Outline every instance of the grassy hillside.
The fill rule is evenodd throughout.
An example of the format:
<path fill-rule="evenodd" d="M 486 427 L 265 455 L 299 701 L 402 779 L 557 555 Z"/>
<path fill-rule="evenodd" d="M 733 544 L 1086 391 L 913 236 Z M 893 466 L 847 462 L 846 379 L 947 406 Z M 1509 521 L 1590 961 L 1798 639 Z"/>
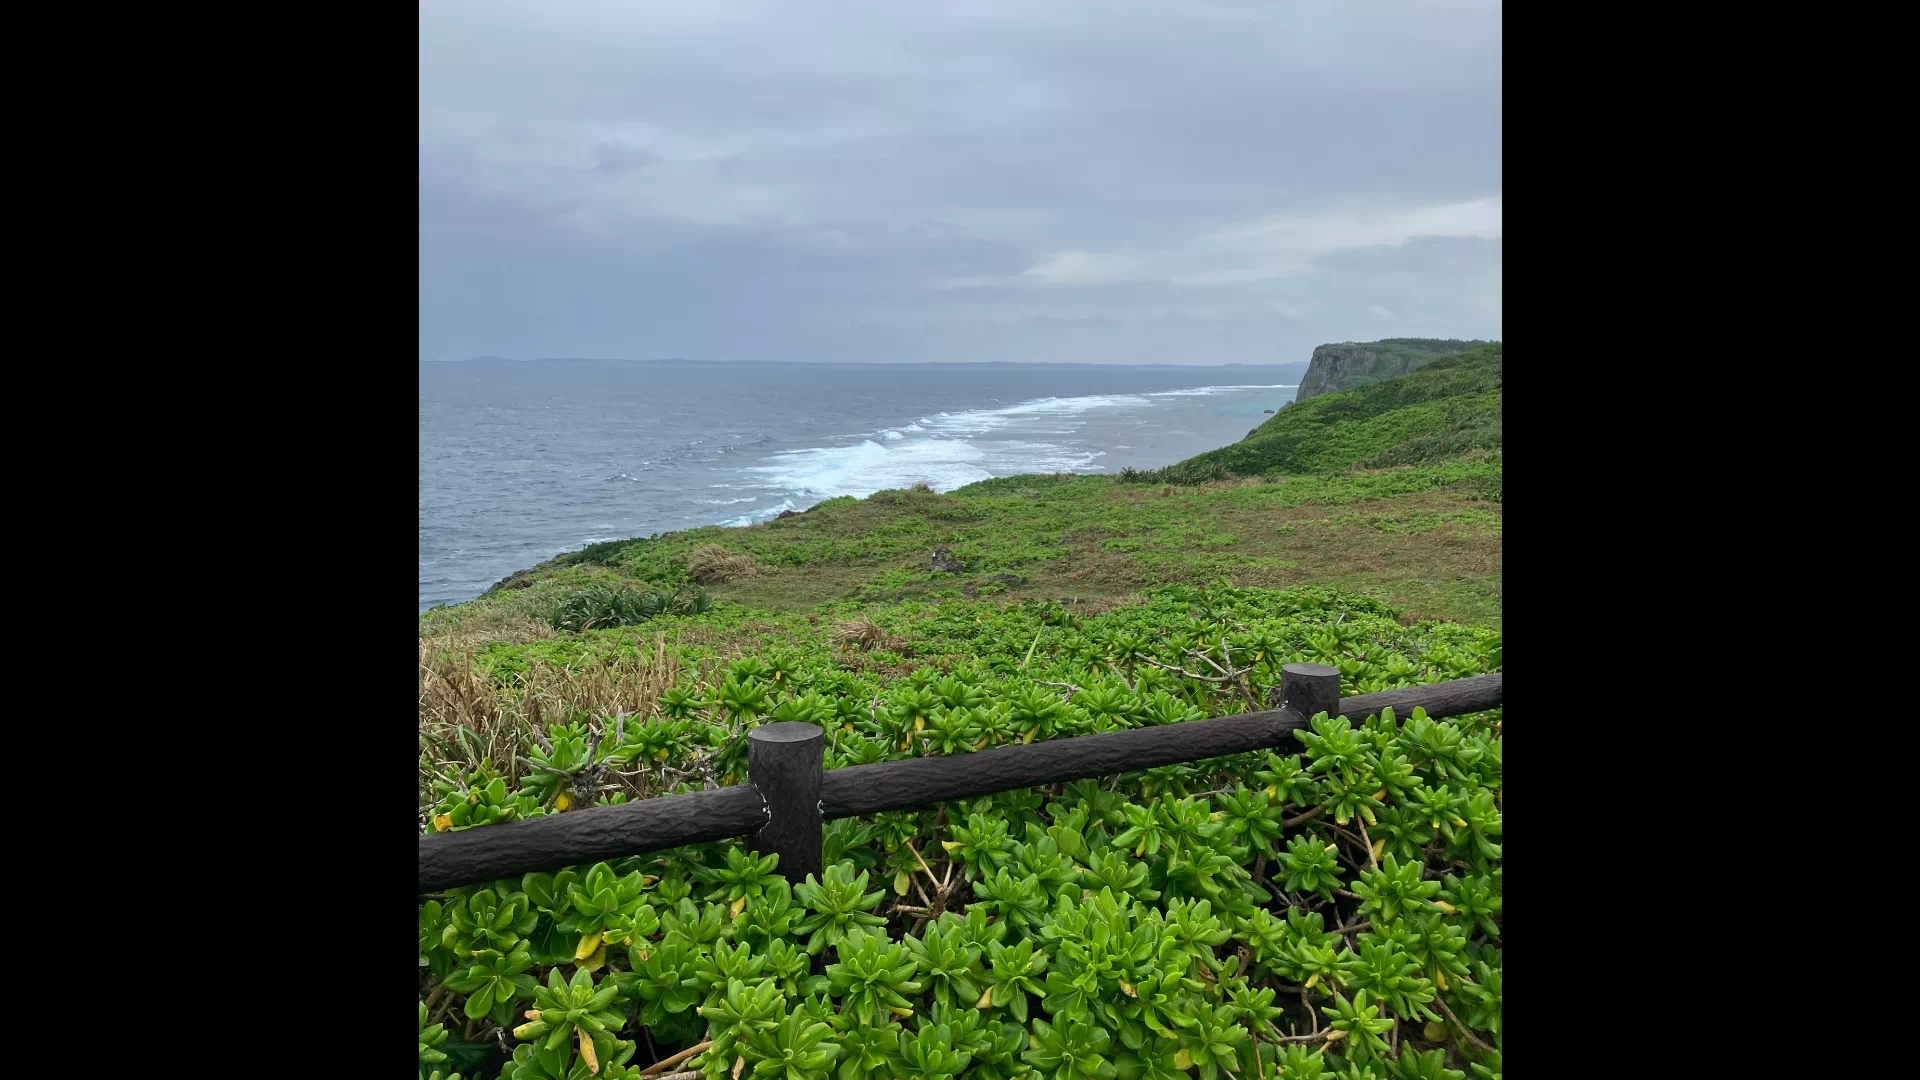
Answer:
<path fill-rule="evenodd" d="M 1433 721 L 1424 716 L 1321 718 L 1273 753 L 1246 754 L 828 824 L 823 874 L 790 887 L 772 859 L 733 839 L 450 890 L 420 899 L 418 973 L 421 1080 L 639 1080 L 642 1068 L 696 1070 L 700 1077 L 1197 1080 L 1325 1076 L 1499 1079 L 1503 1038 L 1502 710 Z M 420 616 L 419 831 L 431 835 L 746 781 L 748 732 L 763 721 L 810 721 L 828 730 L 828 769 L 1222 716 L 1270 706 L 1289 662 L 1333 664 L 1348 696 L 1501 670 L 1499 347 L 1495 344 L 1404 378 L 1291 406 L 1241 442 L 1144 477 L 1019 476 L 949 492 L 885 491 L 744 529 L 707 528 L 594 545 L 519 573 L 481 599 Z"/>
<path fill-rule="evenodd" d="M 1502 344 L 1495 342 L 1443 358 L 1408 376 L 1297 403 L 1275 414 L 1238 442 L 1159 470 L 1122 475 L 1128 480 L 1151 483 L 1197 483 L 1233 476 L 1269 476 L 1324 473 L 1351 468 L 1367 469 L 1430 463 L 1476 452 L 1497 452 L 1501 446 Z"/>

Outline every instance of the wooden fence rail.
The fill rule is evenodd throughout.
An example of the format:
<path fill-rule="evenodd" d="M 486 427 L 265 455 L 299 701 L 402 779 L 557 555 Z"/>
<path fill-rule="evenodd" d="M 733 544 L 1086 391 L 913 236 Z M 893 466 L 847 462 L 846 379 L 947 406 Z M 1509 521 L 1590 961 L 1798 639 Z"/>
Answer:
<path fill-rule="evenodd" d="M 1402 718 L 1418 706 L 1437 719 L 1501 706 L 1502 673 L 1340 699 L 1336 668 L 1294 663 L 1284 666 L 1281 708 L 1215 719 L 1013 745 L 958 755 L 899 760 L 823 771 L 824 733 L 816 725 L 790 722 L 765 724 L 750 732 L 748 784 L 550 815 L 517 822 L 419 838 L 419 887 L 421 894 L 533 872 L 749 834 L 757 851 L 780 853 L 779 870 L 792 882 L 820 872 L 822 821 L 919 807 L 1006 791 L 1282 747 L 1318 711 L 1359 720 L 1391 707 Z"/>

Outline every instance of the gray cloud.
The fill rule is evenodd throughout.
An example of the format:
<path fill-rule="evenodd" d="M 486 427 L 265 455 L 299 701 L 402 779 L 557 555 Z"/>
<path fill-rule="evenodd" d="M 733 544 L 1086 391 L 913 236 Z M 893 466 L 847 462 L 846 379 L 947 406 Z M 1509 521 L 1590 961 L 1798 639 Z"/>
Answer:
<path fill-rule="evenodd" d="M 598 2 L 566 4 L 428 0 L 421 6 L 420 353 L 424 360 L 495 354 L 761 359 L 1268 362 L 1303 360 L 1315 343 L 1380 335 L 1390 310 L 1393 334 L 1500 335 L 1500 6 L 1487 3 L 995 2 L 931 8 L 886 3 Z"/>

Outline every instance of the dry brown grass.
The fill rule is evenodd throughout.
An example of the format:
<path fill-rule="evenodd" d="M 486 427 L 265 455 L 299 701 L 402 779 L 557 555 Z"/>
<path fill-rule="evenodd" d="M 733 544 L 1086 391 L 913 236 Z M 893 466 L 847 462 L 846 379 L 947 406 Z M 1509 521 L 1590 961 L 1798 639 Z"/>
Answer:
<path fill-rule="evenodd" d="M 927 482 L 915 482 L 908 490 L 912 492 L 931 493 L 934 491 Z"/>
<path fill-rule="evenodd" d="M 868 617 L 862 616 L 837 624 L 834 634 L 834 640 L 837 644 L 864 652 L 880 649 L 899 652 L 904 650 L 908 644 L 903 640 L 892 635 Z"/>
<path fill-rule="evenodd" d="M 716 544 L 710 544 L 692 549 L 687 558 L 688 571 L 693 580 L 703 585 L 717 584 L 755 575 L 760 569 L 750 555 L 733 552 Z"/>
<path fill-rule="evenodd" d="M 652 653 L 587 658 L 565 669 L 536 663 L 522 677 L 503 686 L 474 664 L 471 643 L 449 638 L 421 639 L 419 658 L 419 748 L 439 772 L 452 778 L 485 762 L 507 779 L 510 786 L 518 783 L 523 767 L 515 758 L 515 749 L 536 740 L 530 736 L 581 712 L 600 718 L 623 715 L 643 722 L 651 716 L 661 692 L 681 679 L 680 657 L 658 637 Z M 427 791 L 424 769 L 421 791 Z"/>

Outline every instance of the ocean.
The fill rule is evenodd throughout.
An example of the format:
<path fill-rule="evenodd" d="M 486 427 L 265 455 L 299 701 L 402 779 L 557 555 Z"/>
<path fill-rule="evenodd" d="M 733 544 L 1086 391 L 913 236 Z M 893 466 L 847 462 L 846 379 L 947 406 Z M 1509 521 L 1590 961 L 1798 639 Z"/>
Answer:
<path fill-rule="evenodd" d="M 940 365 L 547 361 L 420 363 L 419 609 L 473 599 L 506 575 L 585 544 L 713 524 L 744 526 L 835 497 L 926 483 L 941 492 L 995 476 L 1062 471 L 1089 473 L 1159 467 L 1237 440 L 1292 396 L 1306 365 L 1191 367 L 995 364 Z"/>

